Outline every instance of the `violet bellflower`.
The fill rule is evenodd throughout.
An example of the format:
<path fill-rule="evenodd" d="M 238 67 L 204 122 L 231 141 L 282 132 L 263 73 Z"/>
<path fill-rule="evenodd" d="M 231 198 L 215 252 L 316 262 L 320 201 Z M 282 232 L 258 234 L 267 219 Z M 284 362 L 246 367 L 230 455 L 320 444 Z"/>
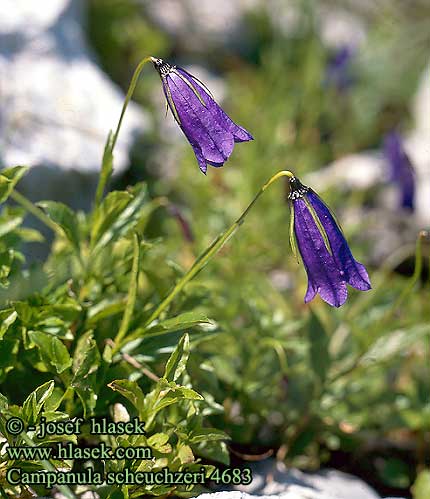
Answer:
<path fill-rule="evenodd" d="M 415 186 L 415 175 L 413 167 L 409 158 L 404 149 L 400 135 L 396 132 L 392 131 L 385 136 L 384 145 L 384 154 L 388 162 L 390 170 L 389 175 L 389 181 L 396 185 L 400 193 L 400 206 L 410 210 L 414 210 Z"/>
<path fill-rule="evenodd" d="M 304 301 L 306 303 L 312 300 L 318 293 L 325 302 L 334 307 L 339 307 L 345 303 L 348 294 L 347 284 L 359 290 L 365 291 L 371 288 L 369 277 L 364 266 L 355 260 L 339 226 L 328 208 L 316 193 L 310 188 L 303 185 L 297 178 L 293 177 L 290 180 L 290 189 L 289 198 L 292 210 L 291 241 L 294 250 L 297 244 L 308 278 L 308 286 Z"/>
<path fill-rule="evenodd" d="M 168 106 L 178 124 L 192 146 L 201 171 L 206 174 L 208 164 L 215 167 L 221 167 L 230 156 L 233 150 L 235 142 L 241 142 L 253 140 L 252 134 L 233 122 L 215 101 L 203 83 L 185 70 L 177 66 L 173 66 L 159 58 L 152 58 L 153 63 L 161 78 Z"/>
<path fill-rule="evenodd" d="M 354 53 L 353 49 L 349 45 L 344 45 L 339 48 L 329 60 L 326 69 L 326 80 L 327 84 L 331 85 L 342 93 L 352 86 L 354 82 L 351 66 L 353 61 Z"/>

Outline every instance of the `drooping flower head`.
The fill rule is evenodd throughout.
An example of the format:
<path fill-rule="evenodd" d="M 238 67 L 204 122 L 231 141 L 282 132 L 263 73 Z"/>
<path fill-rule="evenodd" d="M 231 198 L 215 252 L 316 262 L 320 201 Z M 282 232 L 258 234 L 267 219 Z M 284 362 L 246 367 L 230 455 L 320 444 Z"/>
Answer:
<path fill-rule="evenodd" d="M 348 293 L 347 284 L 359 290 L 365 291 L 371 288 L 369 277 L 364 266 L 355 260 L 339 226 L 328 208 L 316 193 L 310 188 L 302 184 L 296 177 L 291 177 L 290 182 L 290 188 L 289 199 L 291 203 L 291 230 L 290 235 L 293 252 L 297 246 L 308 276 L 308 286 L 305 298 L 305 303 L 311 301 L 317 293 L 331 306 L 339 307 L 346 301 Z"/>
<path fill-rule="evenodd" d="M 217 104 L 204 84 L 185 70 L 176 66 L 172 66 L 161 59 L 153 58 L 151 59 L 161 78 L 168 106 L 178 124 L 193 148 L 201 171 L 206 174 L 207 164 L 217 167 L 221 167 L 231 154 L 235 143 L 253 140 L 251 134 L 241 127 L 235 124 Z"/>
<path fill-rule="evenodd" d="M 400 135 L 396 132 L 392 131 L 385 136 L 384 143 L 384 153 L 389 165 L 389 180 L 396 185 L 400 192 L 400 206 L 407 209 L 414 210 L 415 184 L 415 173 L 410 160 L 404 149 Z"/>

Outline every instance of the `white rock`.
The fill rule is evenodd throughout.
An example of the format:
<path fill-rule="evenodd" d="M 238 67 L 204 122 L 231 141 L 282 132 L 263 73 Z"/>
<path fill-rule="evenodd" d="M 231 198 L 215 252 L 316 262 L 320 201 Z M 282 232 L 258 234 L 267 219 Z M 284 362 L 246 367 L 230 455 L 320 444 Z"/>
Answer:
<path fill-rule="evenodd" d="M 356 48 L 360 46 L 365 42 L 367 35 L 367 30 L 362 18 L 349 10 L 330 7 L 323 5 L 320 6 L 319 21 L 321 39 L 326 46 L 333 48 L 339 48 L 345 45 Z"/>
<path fill-rule="evenodd" d="M 338 159 L 326 167 L 320 170 L 307 175 L 304 179 L 305 184 L 310 186 L 318 191 L 322 191 L 332 186 L 338 186 L 339 188 L 358 189 L 367 189 L 376 184 L 382 183 L 386 178 L 386 174 L 385 161 L 381 154 L 371 151 L 367 151 L 357 154 L 351 154 Z"/>
<path fill-rule="evenodd" d="M 411 160 L 416 172 L 416 204 L 415 215 L 418 222 L 423 227 L 430 227 L 430 63 L 423 75 L 413 103 L 414 128 L 408 136 L 405 142 L 405 148 Z"/>
<path fill-rule="evenodd" d="M 244 13 L 259 3 L 259 0 L 219 0 L 215 2 L 211 0 L 183 0 L 179 2 L 175 0 L 139 0 L 152 21 L 157 24 L 171 35 L 181 39 L 181 43 L 190 49 L 195 50 L 205 49 L 209 45 L 217 45 L 228 44 L 237 33 Z"/>
<path fill-rule="evenodd" d="M 423 75 L 412 106 L 414 118 L 414 127 L 406 136 L 403 141 L 405 150 L 412 162 L 416 176 L 415 210 L 413 214 L 407 214 L 408 218 L 416 229 L 428 227 L 430 223 L 430 88 L 430 64 Z M 360 153 L 348 155 L 338 159 L 320 170 L 312 173 L 303 178 L 304 182 L 317 190 L 323 191 L 331 187 L 354 189 L 366 189 L 379 184 L 386 184 L 388 169 L 386 162 L 380 151 L 364 151 Z M 385 186 L 383 194 L 379 198 L 379 205 L 390 210 L 397 216 L 398 212 L 396 199 L 397 195 L 389 184 Z"/>
<path fill-rule="evenodd" d="M 284 464 L 273 459 L 269 459 L 251 466 L 253 479 L 250 485 L 237 487 L 243 492 L 258 495 L 274 496 L 285 499 L 338 499 L 380 499 L 379 495 L 363 481 L 351 475 L 332 469 L 321 471 L 317 473 L 304 473 L 297 469 L 287 469 Z"/>
<path fill-rule="evenodd" d="M 1 162 L 8 166 L 19 164 L 56 166 L 64 170 L 78 170 L 84 172 L 95 172 L 99 170 L 104 146 L 109 129 L 116 127 L 124 98 L 123 93 L 98 67 L 85 41 L 81 26 L 82 16 L 81 2 L 77 0 L 51 0 L 44 2 L 43 10 L 38 2 L 3 0 L 0 21 L 0 85 L 2 92 L 2 105 L 0 111 L 0 148 Z M 115 171 L 123 170 L 128 162 L 128 151 L 135 133 L 148 125 L 148 120 L 136 105 L 131 104 L 127 110 L 115 152 Z"/>

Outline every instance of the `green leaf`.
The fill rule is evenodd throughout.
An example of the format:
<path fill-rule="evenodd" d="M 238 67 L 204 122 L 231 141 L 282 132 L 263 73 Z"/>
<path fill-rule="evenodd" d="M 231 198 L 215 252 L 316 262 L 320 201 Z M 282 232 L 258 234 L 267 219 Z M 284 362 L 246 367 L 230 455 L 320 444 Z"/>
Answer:
<path fill-rule="evenodd" d="M 62 203 L 51 201 L 43 201 L 36 204 L 41 207 L 52 221 L 62 228 L 67 238 L 70 242 L 75 250 L 79 253 L 80 247 L 80 239 L 78 221 L 76 215 L 69 207 Z"/>
<path fill-rule="evenodd" d="M 7 410 L 8 406 L 9 405 L 8 400 L 4 395 L 0 393 L 0 415 L 3 411 Z"/>
<path fill-rule="evenodd" d="M 175 317 L 162 321 L 155 325 L 144 328 L 137 329 L 130 334 L 128 338 L 136 338 L 142 336 L 146 338 L 148 337 L 157 336 L 187 329 L 203 325 L 214 326 L 214 322 L 208 319 L 206 315 L 199 312 L 193 312 L 186 312 Z"/>
<path fill-rule="evenodd" d="M 72 365 L 72 360 L 65 345 L 57 337 L 37 331 L 29 331 L 29 336 L 31 340 L 38 348 L 42 359 L 46 364 L 51 365 L 56 369 L 57 373 L 61 373 L 67 369 Z"/>
<path fill-rule="evenodd" d="M 15 232 L 19 238 L 20 237 L 24 242 L 44 242 L 45 240 L 44 236 L 37 230 L 26 227 L 18 227 Z"/>
<path fill-rule="evenodd" d="M 325 381 L 328 369 L 329 369 L 331 361 L 329 351 L 329 338 L 322 323 L 311 309 L 307 330 L 308 330 L 310 365 L 319 381 L 322 383 Z"/>
<path fill-rule="evenodd" d="M 178 345 L 174 351 L 169 358 L 166 364 L 164 376 L 168 381 L 176 381 L 181 375 L 185 369 L 189 356 L 190 352 L 189 335 L 185 333 L 182 337 Z"/>
<path fill-rule="evenodd" d="M 171 452 L 172 448 L 169 442 L 169 435 L 165 433 L 157 433 L 152 435 L 148 438 L 147 442 L 148 446 L 149 446 L 161 453 L 165 454 Z"/>
<path fill-rule="evenodd" d="M 0 203 L 3 203 L 9 196 L 13 189 L 17 183 L 28 170 L 28 167 L 20 166 L 15 166 L 17 167 L 6 168 L 0 171 Z"/>
<path fill-rule="evenodd" d="M 116 488 L 110 492 L 106 499 L 125 499 L 124 496 L 123 492 L 120 489 Z"/>
<path fill-rule="evenodd" d="M 86 385 L 86 381 L 89 376 L 97 371 L 100 365 L 100 354 L 96 343 L 93 337 L 93 331 L 88 331 L 78 341 L 75 351 L 73 361 L 73 367 L 74 377 L 71 385 L 83 387 Z"/>
<path fill-rule="evenodd" d="M 409 466 L 403 461 L 397 458 L 388 458 L 382 460 L 378 473 L 382 479 L 384 483 L 392 487 L 400 488 L 404 489 L 410 486 L 409 470 Z"/>
<path fill-rule="evenodd" d="M 230 463 L 230 457 L 227 446 L 225 442 L 215 441 L 210 441 L 208 442 L 203 442 L 198 445 L 192 447 L 197 455 L 212 461 L 216 461 L 228 466 Z"/>
<path fill-rule="evenodd" d="M 178 456 L 181 463 L 182 464 L 188 464 L 194 462 L 194 455 L 191 448 L 187 445 L 183 445 L 179 448 L 178 452 Z"/>
<path fill-rule="evenodd" d="M 100 205 L 95 211 L 93 217 L 93 223 L 91 233 L 91 251 L 96 252 L 104 248 L 112 242 L 126 235 L 129 231 L 133 229 L 139 221 L 141 214 L 141 210 L 147 201 L 147 191 L 146 186 L 142 184 L 136 185 L 131 193 L 127 192 L 117 191 L 109 193 Z"/>
<path fill-rule="evenodd" d="M 215 428 L 199 428 L 192 431 L 188 438 L 188 441 L 193 444 L 201 443 L 202 442 L 222 440 L 226 440 L 230 438 L 227 434 L 222 431 Z"/>
<path fill-rule="evenodd" d="M 161 410 L 182 400 L 194 400 L 198 401 L 203 400 L 203 397 L 198 393 L 190 388 L 179 385 L 172 381 L 168 381 L 164 378 L 160 378 L 155 387 L 145 398 L 141 413 L 141 417 L 146 423 L 148 428 L 150 427 L 155 417 Z"/>
<path fill-rule="evenodd" d="M 45 417 L 47 412 L 53 412 L 57 410 L 61 403 L 67 391 L 67 389 L 65 393 L 61 388 L 57 387 L 53 387 L 55 388 L 46 400 L 45 399 L 44 410 Z M 69 387 L 68 390 L 72 390 Z"/>
<path fill-rule="evenodd" d="M 16 366 L 17 362 L 17 355 L 19 348 L 20 340 L 15 338 L 11 338 L 5 337 L 0 343 L 0 379 L 2 374 L 6 373 L 12 370 Z"/>
<path fill-rule="evenodd" d="M 23 404 L 23 416 L 26 421 L 31 424 L 36 423 L 38 416 L 42 409 L 42 408 L 46 401 L 51 395 L 54 389 L 54 381 L 50 380 L 37 388 L 27 397 Z"/>
<path fill-rule="evenodd" d="M 130 401 L 137 410 L 139 415 L 143 408 L 145 396 L 144 395 L 138 384 L 134 381 L 124 380 L 115 380 L 108 384 L 111 389 L 120 393 Z"/>
<path fill-rule="evenodd" d="M 15 321 L 17 319 L 18 315 L 16 311 L 12 309 L 7 309 L 0 311 L 0 338 L 1 340 L 9 328 Z"/>
<path fill-rule="evenodd" d="M 132 199 L 132 197 L 128 192 L 120 191 L 115 191 L 109 193 L 94 213 L 91 234 L 91 247 L 95 247 L 99 242 L 103 235 L 107 234 L 104 239 L 108 242 L 113 236 L 112 227 L 118 217 L 126 208 Z"/>
<path fill-rule="evenodd" d="M 9 283 L 8 278 L 10 274 L 12 265 L 15 259 L 19 254 L 12 249 L 8 249 L 5 251 L 0 252 L 0 284 L 5 287 L 8 287 Z"/>
<path fill-rule="evenodd" d="M 116 298 L 107 298 L 103 299 L 99 302 L 87 309 L 87 324 L 93 325 L 102 320 L 112 316 L 120 313 L 124 310 L 126 302 L 123 296 Z"/>
<path fill-rule="evenodd" d="M 154 404 L 152 408 L 156 413 L 165 408 L 173 404 L 182 399 L 193 400 L 203 400 L 203 398 L 200 394 L 193 390 L 189 388 L 183 386 L 177 385 L 173 382 L 170 382 L 168 386 L 160 391 L 159 395 Z M 162 378 L 159 383 L 167 381 Z"/>
<path fill-rule="evenodd" d="M 366 366 L 378 362 L 386 361 L 393 357 L 405 352 L 414 345 L 422 338 L 430 334 L 430 325 L 428 324 L 412 326 L 411 328 L 403 330 L 396 330 L 382 336 L 377 339 L 362 358 L 359 365 Z"/>
<path fill-rule="evenodd" d="M 411 488 L 413 496 L 413 499 L 428 499 L 430 496 L 430 470 L 424 470 L 419 473 L 415 482 Z"/>
<path fill-rule="evenodd" d="M 96 405 L 97 397 L 97 372 L 99 368 L 101 360 L 100 353 L 93 337 L 93 332 L 90 330 L 83 335 L 79 340 L 76 347 L 73 359 L 73 365 L 72 369 L 74 374 L 71 385 L 76 391 L 83 405 L 84 413 L 84 418 L 89 414 L 93 414 Z"/>
<path fill-rule="evenodd" d="M 0 237 L 2 237 L 16 229 L 18 227 L 19 227 L 23 220 L 23 216 L 10 216 L 0 223 Z"/>

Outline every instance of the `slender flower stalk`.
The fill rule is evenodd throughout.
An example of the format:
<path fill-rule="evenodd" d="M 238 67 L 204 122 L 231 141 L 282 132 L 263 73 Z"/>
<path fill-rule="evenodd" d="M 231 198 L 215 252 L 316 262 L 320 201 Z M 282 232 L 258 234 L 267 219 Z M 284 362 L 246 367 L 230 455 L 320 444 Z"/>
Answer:
<path fill-rule="evenodd" d="M 344 303 L 347 297 L 346 283 L 360 290 L 368 290 L 372 287 L 365 267 L 354 259 L 347 243 L 339 227 L 327 207 L 320 199 L 313 190 L 305 186 L 289 170 L 282 170 L 274 175 L 263 185 L 237 220 L 224 232 L 218 236 L 204 252 L 200 254 L 187 272 L 181 277 L 173 288 L 153 311 L 144 324 L 144 328 L 148 328 L 153 322 L 157 320 L 188 283 L 192 280 L 221 249 L 224 245 L 237 231 L 244 222 L 249 212 L 261 196 L 274 182 L 283 177 L 288 177 L 290 185 L 290 192 L 289 197 L 292 208 L 292 225 L 293 235 L 291 239 L 294 245 L 296 240 L 309 280 L 308 290 L 305 297 L 305 303 L 314 298 L 317 293 L 330 305 L 338 307 Z M 125 344 L 136 338 L 136 334 L 132 333 L 116 344 L 116 351 L 120 350 Z"/>
<path fill-rule="evenodd" d="M 253 140 L 252 135 L 246 130 L 233 122 L 215 101 L 207 88 L 202 82 L 182 68 L 173 66 L 159 58 L 151 58 L 154 65 L 160 76 L 167 103 L 176 121 L 192 146 L 201 171 L 206 174 L 208 164 L 215 167 L 222 167 L 232 153 L 235 143 Z"/>
<path fill-rule="evenodd" d="M 277 173 L 270 178 L 261 188 L 238 219 L 223 233 L 218 236 L 204 252 L 199 255 L 189 270 L 181 278 L 168 294 L 156 308 L 152 313 L 145 323 L 146 328 L 161 315 L 179 293 L 183 290 L 187 283 L 191 281 L 221 249 L 224 245 L 236 232 L 244 222 L 247 215 L 256 202 L 269 186 L 282 177 L 294 178 L 294 175 L 289 171 L 285 170 Z M 131 335 L 124 339 L 124 344 L 135 338 Z"/>
<path fill-rule="evenodd" d="M 102 200 L 105 188 L 112 174 L 113 168 L 113 154 L 126 110 L 134 92 L 138 79 L 144 67 L 147 63 L 152 61 L 153 57 L 149 56 L 141 60 L 134 72 L 123 105 L 115 132 L 110 132 L 108 136 L 103 155 L 101 171 L 95 197 L 95 205 L 98 206 Z"/>

